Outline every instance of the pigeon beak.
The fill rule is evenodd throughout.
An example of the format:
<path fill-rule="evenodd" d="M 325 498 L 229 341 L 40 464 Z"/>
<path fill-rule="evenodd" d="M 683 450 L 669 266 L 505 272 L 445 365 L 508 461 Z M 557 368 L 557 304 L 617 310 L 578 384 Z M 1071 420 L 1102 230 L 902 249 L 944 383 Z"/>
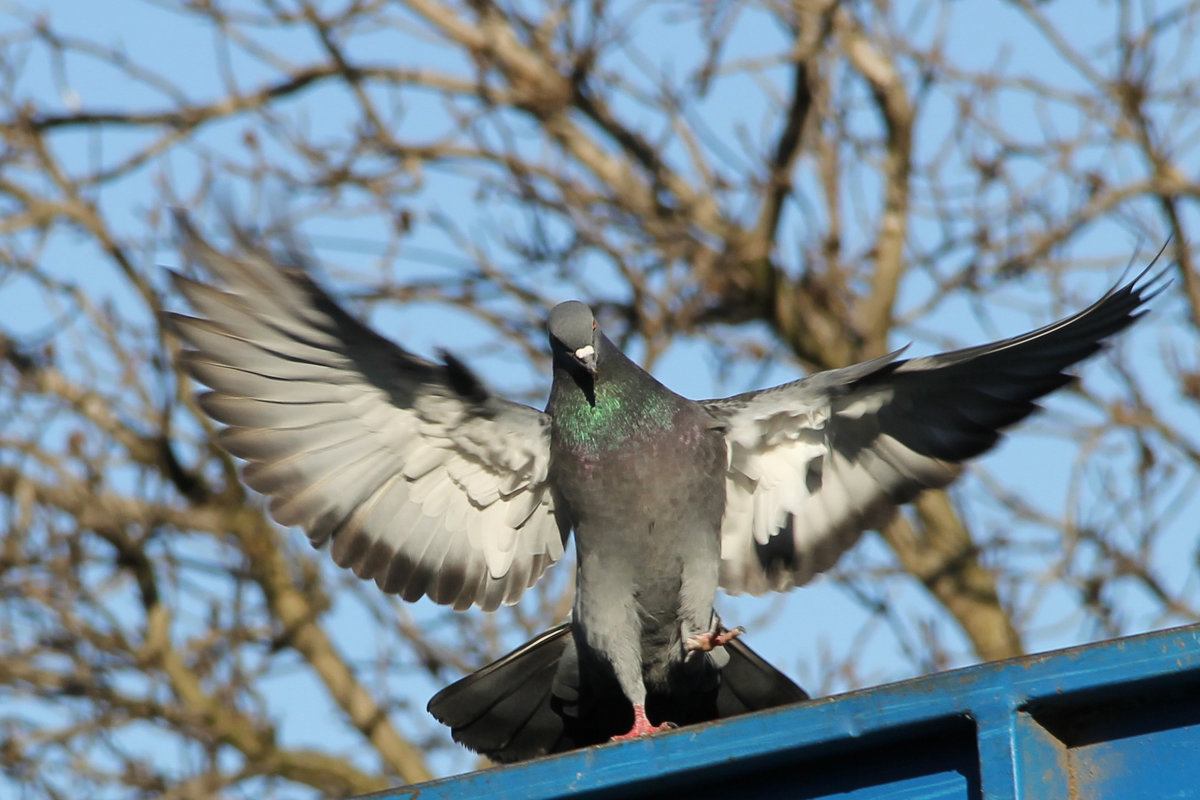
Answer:
<path fill-rule="evenodd" d="M 593 376 L 597 375 L 597 361 L 595 348 L 591 345 L 587 345 L 574 351 L 574 356 L 585 368 Z"/>

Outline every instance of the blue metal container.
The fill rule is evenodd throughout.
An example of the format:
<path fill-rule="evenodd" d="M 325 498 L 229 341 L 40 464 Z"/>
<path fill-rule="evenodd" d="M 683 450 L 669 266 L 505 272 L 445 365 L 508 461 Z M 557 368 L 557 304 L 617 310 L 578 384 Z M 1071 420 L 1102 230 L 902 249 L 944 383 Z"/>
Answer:
<path fill-rule="evenodd" d="M 982 665 L 605 746 L 370 795 L 377 800 L 468 798 L 537 800 L 562 797 L 611 798 L 837 798 L 841 800 L 959 800 L 1177 800 L 1200 797 L 1200 626 L 1190 626 L 1044 654 Z"/>

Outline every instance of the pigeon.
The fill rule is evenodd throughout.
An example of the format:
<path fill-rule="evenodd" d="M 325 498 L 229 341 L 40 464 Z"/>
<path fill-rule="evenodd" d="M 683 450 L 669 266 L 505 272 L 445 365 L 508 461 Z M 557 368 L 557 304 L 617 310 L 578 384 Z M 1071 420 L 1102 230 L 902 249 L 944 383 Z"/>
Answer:
<path fill-rule="evenodd" d="M 237 258 L 210 248 L 180 214 L 182 251 L 212 282 L 171 274 L 196 316 L 169 313 L 167 323 L 183 343 L 181 365 L 207 388 L 198 405 L 220 425 L 220 446 L 244 461 L 243 482 L 270 498 L 270 513 L 283 526 L 299 526 L 341 566 L 410 602 L 423 597 L 458 610 L 513 604 L 558 560 L 572 531 L 577 554 L 575 593 L 570 619 L 435 694 L 427 708 L 465 746 L 497 762 L 511 762 L 802 701 L 807 693 L 757 654 L 713 610 L 718 592 L 760 594 L 800 586 L 834 565 L 839 556 L 921 491 L 950 484 L 968 460 L 992 448 L 1004 429 L 1035 412 L 1036 400 L 1071 381 L 1066 371 L 1145 313 L 1144 305 L 1162 289 L 1162 272 L 1117 286 L 1084 311 L 1019 337 L 933 356 L 902 359 L 902 351 L 772 388 L 697 402 L 674 393 L 632 361 L 603 332 L 589 306 L 573 300 L 554 307 L 546 322 L 553 372 L 545 411 L 501 398 L 451 353 L 430 361 L 397 346 L 356 319 L 318 286 L 299 255 L 280 263 L 242 235 Z"/>

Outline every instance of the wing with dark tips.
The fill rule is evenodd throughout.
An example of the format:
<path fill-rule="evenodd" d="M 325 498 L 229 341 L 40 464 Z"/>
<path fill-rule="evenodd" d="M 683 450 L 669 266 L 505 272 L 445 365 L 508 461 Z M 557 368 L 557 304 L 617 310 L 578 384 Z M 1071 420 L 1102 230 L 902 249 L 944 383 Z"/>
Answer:
<path fill-rule="evenodd" d="M 271 513 L 281 524 L 302 526 L 315 547 L 331 540 L 334 561 L 409 601 L 424 596 L 459 609 L 475 605 L 488 609 L 516 601 L 563 552 L 564 533 L 557 524 L 547 480 L 549 457 L 549 418 L 534 409 L 496 397 L 455 358 L 441 364 L 418 358 L 383 338 L 341 309 L 301 268 L 278 266 L 258 252 L 234 260 L 213 250 L 181 219 L 185 252 L 220 284 L 221 289 L 174 274 L 175 283 L 197 316 L 169 315 L 172 327 L 187 345 L 182 360 L 188 372 L 212 390 L 199 397 L 202 408 L 225 427 L 219 441 L 232 454 L 247 461 L 244 482 L 271 498 Z"/>
<path fill-rule="evenodd" d="M 1072 380 L 1064 370 L 1098 351 L 1105 340 L 1132 324 L 1144 312 L 1143 305 L 1162 289 L 1162 272 L 1147 279 L 1145 271 L 1130 283 L 1114 289 L 1084 311 L 1023 336 L 930 357 L 900 360 L 897 352 L 871 362 L 823 373 L 782 386 L 704 403 L 725 424 L 729 458 L 722 537 L 721 585 L 730 592 L 760 593 L 800 585 L 831 566 L 864 530 L 882 525 L 896 508 L 925 489 L 945 486 L 959 474 L 962 462 L 992 448 L 1003 430 L 1036 410 L 1036 400 Z"/>

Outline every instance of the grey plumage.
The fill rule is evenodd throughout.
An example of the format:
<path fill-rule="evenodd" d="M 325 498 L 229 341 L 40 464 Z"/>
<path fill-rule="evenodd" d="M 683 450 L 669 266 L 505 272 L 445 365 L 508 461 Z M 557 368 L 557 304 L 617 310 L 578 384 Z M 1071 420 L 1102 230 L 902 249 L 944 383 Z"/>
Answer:
<path fill-rule="evenodd" d="M 555 307 L 547 322 L 555 374 L 545 412 L 500 399 L 453 356 L 433 363 L 398 348 L 347 314 L 297 266 L 278 266 L 245 242 L 246 256 L 233 260 L 207 247 L 181 218 L 185 250 L 222 288 L 177 275 L 173 279 L 198 316 L 168 315 L 186 348 L 182 364 L 212 390 L 200 396 L 203 409 L 224 426 L 220 444 L 246 462 L 245 483 L 271 497 L 271 513 L 280 523 L 302 526 L 315 546 L 330 542 L 335 562 L 411 601 L 424 596 L 456 608 L 514 603 L 562 553 L 566 536 L 574 530 L 579 558 L 573 619 L 437 694 L 429 708 L 463 743 L 497 760 L 514 760 L 654 730 L 664 722 L 687 724 L 804 699 L 803 691 L 721 627 L 712 610 L 717 590 L 758 593 L 802 584 L 829 567 L 861 534 L 924 489 L 949 484 L 966 460 L 992 447 L 1002 429 L 1032 413 L 1037 399 L 1070 380 L 1064 371 L 1135 320 L 1157 284 L 1140 276 L 1074 316 L 1021 337 L 932 357 L 901 361 L 898 354 L 758 392 L 698 403 L 676 395 L 634 364 L 599 330 L 588 306 L 573 302 Z"/>

